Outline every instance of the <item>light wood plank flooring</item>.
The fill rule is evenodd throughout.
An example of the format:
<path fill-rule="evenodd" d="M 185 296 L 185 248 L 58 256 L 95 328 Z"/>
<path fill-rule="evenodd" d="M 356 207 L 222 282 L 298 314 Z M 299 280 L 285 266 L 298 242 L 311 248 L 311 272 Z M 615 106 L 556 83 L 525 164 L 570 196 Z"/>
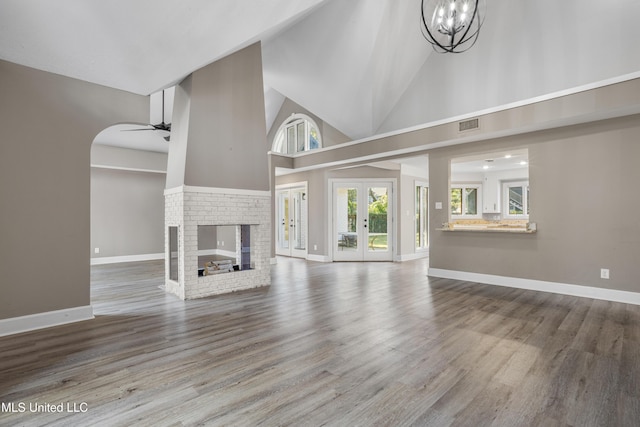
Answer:
<path fill-rule="evenodd" d="M 272 272 L 273 284 L 268 288 L 185 302 L 162 292 L 163 264 L 158 262 L 97 266 L 92 268 L 92 301 L 97 319 L 0 339 L 0 425 L 107 426 L 217 425 L 402 426 L 406 425 L 587 426 L 640 426 L 640 307 L 630 305 L 426 277 L 426 261 L 399 263 L 342 263 L 324 264 L 280 257 Z M 56 405 L 69 403 L 86 412 L 29 412 L 33 403 Z M 20 413 L 20 403 L 26 404 L 26 412 Z M 8 412 L 11 402 L 17 412 Z"/>

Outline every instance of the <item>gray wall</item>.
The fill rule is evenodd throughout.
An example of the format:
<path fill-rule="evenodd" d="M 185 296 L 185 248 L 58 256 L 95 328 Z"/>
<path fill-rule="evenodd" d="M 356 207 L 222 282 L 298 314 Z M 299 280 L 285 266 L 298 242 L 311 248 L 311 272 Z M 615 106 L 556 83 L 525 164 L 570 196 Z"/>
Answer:
<path fill-rule="evenodd" d="M 307 181 L 308 185 L 308 210 L 309 214 L 308 223 L 308 254 L 322 256 L 327 253 L 327 219 L 326 221 L 328 197 L 326 187 L 327 175 L 325 170 L 313 170 L 315 171 L 297 173 L 278 177 L 275 178 L 275 185 L 282 185 Z M 272 246 L 274 251 L 271 256 L 275 256 L 275 227 L 272 227 Z M 315 244 L 318 249 L 313 250 Z M 272 220 L 272 224 L 277 223 Z M 272 217 L 275 218 L 275 212 Z"/>
<path fill-rule="evenodd" d="M 164 254 L 164 197 L 163 192 L 166 180 L 165 174 L 97 168 L 92 168 L 91 173 L 91 254 L 92 258 L 133 255 L 154 254 Z M 100 254 L 93 253 L 96 247 L 100 248 Z"/>
<path fill-rule="evenodd" d="M 148 122 L 149 102 L 148 98 L 0 61 L 0 126 L 2 130 L 0 148 L 0 272 L 1 278 L 0 319 L 90 305 L 90 150 L 93 139 L 102 129 L 119 122 Z M 47 268 L 34 268 L 34 262 L 43 256 L 46 261 Z"/>
<path fill-rule="evenodd" d="M 640 209 L 640 198 L 634 196 L 634 187 L 640 180 L 640 169 L 636 164 L 640 156 L 640 146 L 637 142 L 640 131 L 640 116 L 636 115 L 488 141 L 480 144 L 470 144 L 431 151 L 429 168 L 431 231 L 430 267 L 437 268 L 640 292 L 640 263 L 640 226 L 635 215 Z M 529 148 L 529 177 L 531 192 L 530 221 L 538 224 L 538 233 L 531 235 L 516 235 L 469 233 L 450 233 L 434 230 L 442 223 L 447 221 L 448 179 L 449 162 L 453 157 L 506 148 Z M 600 279 L 600 268 L 610 268 L 610 280 Z M 443 202 L 444 210 L 434 210 L 434 203 Z"/>
<path fill-rule="evenodd" d="M 133 169 L 137 170 L 166 172 L 167 166 L 167 154 L 162 152 L 144 151 L 104 145 L 93 143 L 91 150 L 91 166 Z"/>
<path fill-rule="evenodd" d="M 470 134 L 459 134 L 455 122 L 368 141 L 293 159 L 294 167 L 307 167 L 356 158 L 354 165 L 364 155 L 414 148 L 413 155 L 429 155 L 430 221 L 430 267 L 639 292 L 640 226 L 634 214 L 639 210 L 640 199 L 633 196 L 633 186 L 640 181 L 640 169 L 634 164 L 640 156 L 640 117 L 638 113 L 640 80 L 636 79 L 546 101 L 480 116 L 481 129 Z M 531 196 L 530 221 L 538 223 L 538 233 L 531 235 L 513 235 L 470 233 L 448 233 L 434 230 L 448 220 L 449 163 L 452 158 L 514 148 L 528 149 Z M 312 171 L 276 178 L 277 184 L 286 180 L 301 181 L 314 173 L 325 182 L 332 175 L 321 168 Z M 399 233 L 401 253 L 412 250 L 412 244 L 405 241 L 414 221 L 403 221 Z M 310 243 L 327 235 L 328 218 L 324 218 L 322 228 L 318 225 L 313 232 L 322 235 L 310 235 Z M 401 198 L 399 209 L 405 212 L 412 204 L 409 196 Z M 610 268 L 610 280 L 600 279 L 600 268 Z M 315 182 L 320 192 L 327 194 L 326 184 Z M 444 210 L 433 209 L 437 201 L 442 202 Z M 322 254 L 327 254 L 326 236 Z M 314 196 L 310 187 L 310 204 Z"/>
<path fill-rule="evenodd" d="M 261 51 L 259 42 L 196 71 L 176 89 L 173 121 L 177 127 L 170 146 L 167 188 L 183 185 L 269 191 L 269 181 L 262 72 Z"/>
<path fill-rule="evenodd" d="M 313 255 L 326 256 L 330 245 L 329 232 L 330 220 L 327 216 L 327 208 L 329 194 L 328 179 L 356 179 L 383 178 L 396 179 L 396 205 L 394 211 L 396 218 L 395 224 L 396 240 L 396 246 L 394 250 L 397 255 L 407 255 L 415 253 L 415 229 L 414 225 L 415 215 L 415 181 L 426 182 L 428 178 L 405 175 L 401 175 L 399 171 L 381 169 L 373 167 L 361 166 L 335 171 L 324 169 L 285 175 L 276 178 L 276 184 L 280 185 L 308 181 L 309 217 L 309 244 L 308 253 Z M 319 248 L 313 251 L 314 244 Z"/>
<path fill-rule="evenodd" d="M 329 228 L 330 224 L 327 211 L 329 192 L 328 179 L 353 179 L 384 178 L 395 179 L 399 182 L 401 172 L 366 166 L 357 167 L 339 170 L 322 169 L 285 175 L 275 178 L 276 185 L 282 185 L 307 181 L 308 185 L 309 221 L 308 253 L 312 255 L 324 256 L 328 255 L 330 243 L 329 238 Z M 397 234 L 398 243 L 400 244 L 401 236 Z M 274 248 L 276 239 L 272 238 Z M 317 250 L 312 249 L 317 244 Z"/>
<path fill-rule="evenodd" d="M 91 150 L 91 257 L 96 258 L 133 255 L 160 254 L 164 253 L 164 190 L 166 178 L 167 153 L 145 151 L 102 145 L 94 143 Z M 93 252 L 96 247 L 100 248 L 100 254 Z"/>
<path fill-rule="evenodd" d="M 231 252 L 235 252 L 236 248 L 236 225 L 225 225 L 221 226 L 213 225 L 198 225 L 198 250 L 221 250 Z"/>
<path fill-rule="evenodd" d="M 318 125 L 322 140 L 322 147 L 328 147 L 350 141 L 351 139 L 333 127 L 317 116 L 286 97 L 281 107 L 267 136 L 268 145 L 267 150 L 271 150 L 275 136 L 281 124 L 289 117 L 293 114 L 305 114 L 312 118 L 316 123 Z"/>
<path fill-rule="evenodd" d="M 416 253 L 415 243 L 416 239 L 415 220 L 415 206 L 416 192 L 415 187 L 417 183 L 427 184 L 428 178 L 406 175 L 402 175 L 400 186 L 400 202 L 397 221 L 400 232 L 400 242 L 398 255 L 408 255 Z"/>

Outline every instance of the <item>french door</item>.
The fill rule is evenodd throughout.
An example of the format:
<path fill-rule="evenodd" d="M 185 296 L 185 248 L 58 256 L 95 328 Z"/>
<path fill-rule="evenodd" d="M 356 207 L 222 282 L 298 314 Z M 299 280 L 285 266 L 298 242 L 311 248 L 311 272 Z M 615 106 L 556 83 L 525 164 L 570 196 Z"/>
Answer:
<path fill-rule="evenodd" d="M 392 234 L 393 215 L 392 196 L 392 182 L 384 181 L 356 181 L 352 182 L 333 182 L 333 230 L 332 234 L 333 256 L 334 261 L 393 261 Z"/>
<path fill-rule="evenodd" d="M 306 186 L 276 190 L 276 198 L 277 202 L 276 213 L 276 254 L 288 256 L 305 258 L 307 254 L 307 220 L 308 212 L 307 193 Z"/>

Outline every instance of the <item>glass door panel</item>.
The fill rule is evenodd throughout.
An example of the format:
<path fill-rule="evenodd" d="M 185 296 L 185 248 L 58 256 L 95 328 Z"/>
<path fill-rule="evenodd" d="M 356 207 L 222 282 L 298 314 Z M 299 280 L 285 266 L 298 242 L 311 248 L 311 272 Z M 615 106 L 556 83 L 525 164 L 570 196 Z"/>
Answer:
<path fill-rule="evenodd" d="M 392 217 L 390 207 L 391 183 L 377 183 L 374 185 L 366 185 L 367 205 L 367 220 L 364 226 L 364 231 L 366 235 L 367 249 L 364 260 L 392 260 L 391 247 L 391 239 Z"/>
<path fill-rule="evenodd" d="M 289 202 L 289 191 L 287 190 L 277 192 L 277 228 L 276 232 L 277 238 L 276 253 L 280 255 L 290 255 L 289 247 L 290 248 L 289 236 L 290 232 Z"/>
<path fill-rule="evenodd" d="M 333 255 L 335 261 L 351 261 L 392 260 L 392 242 L 391 238 L 392 218 L 392 212 L 390 203 L 392 183 L 388 182 L 377 183 L 369 185 L 366 181 L 355 183 L 334 183 L 333 191 L 334 219 Z"/>
<path fill-rule="evenodd" d="M 334 251 L 337 260 L 356 260 L 361 257 L 361 251 L 359 247 L 359 237 L 360 231 L 358 225 L 359 188 L 357 185 L 341 184 L 337 184 L 334 188 L 335 229 L 334 242 Z"/>
<path fill-rule="evenodd" d="M 306 189 L 291 189 L 290 224 L 290 235 L 291 239 L 290 244 L 292 251 L 291 256 L 306 256 L 307 242 L 307 210 Z"/>
<path fill-rule="evenodd" d="M 388 251 L 388 211 L 388 191 L 387 187 L 370 187 L 367 189 L 368 197 L 368 220 L 365 226 L 368 236 L 368 251 Z"/>
<path fill-rule="evenodd" d="M 285 256 L 306 257 L 307 251 L 307 232 L 308 204 L 306 194 L 306 188 L 295 188 L 281 189 L 276 191 L 276 199 L 277 203 L 276 212 L 276 254 Z"/>

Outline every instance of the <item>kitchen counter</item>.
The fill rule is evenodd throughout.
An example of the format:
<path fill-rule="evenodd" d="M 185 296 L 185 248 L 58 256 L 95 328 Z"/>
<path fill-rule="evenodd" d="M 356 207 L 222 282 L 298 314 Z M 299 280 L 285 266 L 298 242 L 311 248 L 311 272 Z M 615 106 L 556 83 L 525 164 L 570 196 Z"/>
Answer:
<path fill-rule="evenodd" d="M 438 231 L 453 232 L 473 232 L 496 233 L 528 234 L 533 234 L 537 232 L 537 227 L 535 223 L 531 223 L 526 226 L 511 225 L 505 224 L 443 224 L 443 228 L 437 228 Z"/>

